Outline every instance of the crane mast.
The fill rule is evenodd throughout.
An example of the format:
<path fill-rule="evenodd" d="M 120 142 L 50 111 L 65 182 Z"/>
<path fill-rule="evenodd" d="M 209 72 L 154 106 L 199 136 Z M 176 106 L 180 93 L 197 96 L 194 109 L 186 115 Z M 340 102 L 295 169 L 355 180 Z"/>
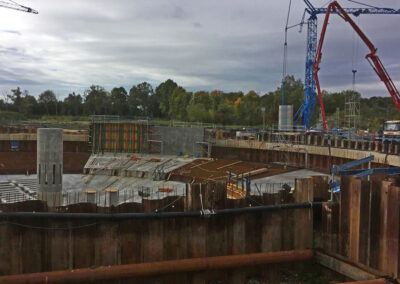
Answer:
<path fill-rule="evenodd" d="M 337 14 L 352 26 L 352 27 L 369 49 L 371 51 L 366 56 L 366 58 L 378 76 L 385 85 L 395 104 L 400 114 L 400 95 L 397 89 L 380 59 L 376 53 L 377 49 L 361 29 L 351 18 L 347 12 L 341 7 L 337 1 L 329 3 L 326 13 L 322 29 L 316 55 L 314 64 L 313 65 L 314 76 L 316 84 L 323 122 L 324 130 L 328 132 L 327 124 L 323 102 L 321 90 L 318 75 L 319 67 L 322 57 L 322 49 L 325 37 L 329 19 L 331 13 L 335 12 Z"/>

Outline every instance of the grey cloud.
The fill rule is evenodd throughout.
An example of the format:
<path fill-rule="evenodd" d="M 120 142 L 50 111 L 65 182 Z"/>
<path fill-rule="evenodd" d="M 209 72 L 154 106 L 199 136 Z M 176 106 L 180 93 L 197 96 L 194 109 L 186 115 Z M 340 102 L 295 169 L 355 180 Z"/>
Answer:
<path fill-rule="evenodd" d="M 73 91 L 82 93 L 90 84 L 98 84 L 110 89 L 121 85 L 128 88 L 142 81 L 147 81 L 155 85 L 171 77 L 188 90 L 205 89 L 222 89 L 228 91 L 241 90 L 245 92 L 252 89 L 262 93 L 273 90 L 280 85 L 282 69 L 283 31 L 288 1 L 269 1 L 259 0 L 205 1 L 163 0 L 141 1 L 86 1 L 70 0 L 68 4 L 45 0 L 25 4 L 39 10 L 39 15 L 18 14 L 18 17 L 9 17 L 0 26 L 4 38 L 0 47 L 0 53 L 5 59 L 0 62 L 0 69 L 10 73 L 0 73 L 0 91 L 6 90 L 19 84 L 38 93 L 50 87 L 63 97 Z M 324 48 L 320 74 L 322 87 L 331 90 L 340 90 L 351 85 L 352 31 L 340 19 L 332 18 Z M 371 16 L 363 15 L 357 20 L 376 45 L 380 56 L 395 81 L 400 79 L 399 50 L 400 39 L 395 35 L 400 26 L 399 16 Z M 293 74 L 298 78 L 304 78 L 306 28 L 300 35 L 297 28 L 289 32 L 288 74 Z M 376 90 L 366 83 L 375 82 L 381 95 L 388 95 L 364 58 L 366 50 L 360 45 L 357 82 L 364 85 L 363 96 L 375 95 Z M 290 23 L 294 24 L 300 21 L 304 7 L 303 1 L 294 1 Z M 391 0 L 384 4 L 397 8 L 399 2 Z M 327 1 L 315 0 L 314 4 L 319 7 Z M 324 17 L 319 17 L 319 25 Z"/>

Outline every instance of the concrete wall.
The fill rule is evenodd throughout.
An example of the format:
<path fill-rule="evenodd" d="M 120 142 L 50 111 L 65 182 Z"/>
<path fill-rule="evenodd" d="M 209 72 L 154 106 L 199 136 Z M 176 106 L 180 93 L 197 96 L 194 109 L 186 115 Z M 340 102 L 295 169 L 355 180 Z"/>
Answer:
<path fill-rule="evenodd" d="M 37 161 L 38 189 L 42 192 L 60 192 L 62 188 L 63 160 L 63 150 L 62 129 L 52 128 L 39 128 L 37 134 Z"/>
<path fill-rule="evenodd" d="M 195 142 L 202 142 L 204 138 L 204 128 L 196 127 L 175 127 L 155 126 L 151 128 L 153 133 L 151 139 L 163 141 L 163 154 L 168 154 L 175 155 L 181 152 L 184 154 L 188 154 L 192 155 L 199 154 L 201 157 L 206 155 L 206 146 L 203 144 L 199 144 Z"/>

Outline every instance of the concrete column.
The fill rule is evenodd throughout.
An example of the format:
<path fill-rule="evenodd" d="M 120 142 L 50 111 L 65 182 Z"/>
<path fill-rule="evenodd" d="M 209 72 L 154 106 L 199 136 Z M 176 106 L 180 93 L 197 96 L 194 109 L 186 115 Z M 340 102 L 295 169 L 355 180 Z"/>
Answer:
<path fill-rule="evenodd" d="M 37 131 L 37 166 L 38 186 L 39 196 L 42 196 L 47 201 L 49 205 L 58 205 L 53 202 L 56 194 L 61 194 L 62 188 L 63 160 L 63 134 L 62 129 L 54 128 L 39 128 Z M 47 200 L 46 196 L 53 200 Z M 62 200 L 59 197 L 58 200 Z"/>
<path fill-rule="evenodd" d="M 106 197 L 108 201 L 109 206 L 117 206 L 119 201 L 119 197 L 118 192 L 116 189 L 112 189 L 108 188 L 109 189 L 105 189 L 106 193 Z"/>
<path fill-rule="evenodd" d="M 87 203 L 96 203 L 96 191 L 92 190 L 86 190 L 86 199 Z"/>
<path fill-rule="evenodd" d="M 308 136 L 307 137 L 307 144 L 310 145 L 311 143 L 312 136 L 310 135 Z"/>

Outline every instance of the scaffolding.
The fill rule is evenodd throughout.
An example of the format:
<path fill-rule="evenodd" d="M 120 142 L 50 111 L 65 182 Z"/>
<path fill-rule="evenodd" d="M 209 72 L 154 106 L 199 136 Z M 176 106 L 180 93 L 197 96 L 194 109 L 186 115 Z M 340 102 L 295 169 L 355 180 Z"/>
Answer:
<path fill-rule="evenodd" d="M 355 77 L 357 70 L 354 69 L 352 70 L 353 74 L 353 91 L 348 94 L 350 95 L 346 96 L 345 105 L 345 118 L 347 122 L 347 126 L 349 131 L 349 136 L 351 131 L 351 130 L 356 131 L 356 129 L 358 129 L 360 121 L 360 97 L 358 93 L 356 92 L 355 87 Z"/>

